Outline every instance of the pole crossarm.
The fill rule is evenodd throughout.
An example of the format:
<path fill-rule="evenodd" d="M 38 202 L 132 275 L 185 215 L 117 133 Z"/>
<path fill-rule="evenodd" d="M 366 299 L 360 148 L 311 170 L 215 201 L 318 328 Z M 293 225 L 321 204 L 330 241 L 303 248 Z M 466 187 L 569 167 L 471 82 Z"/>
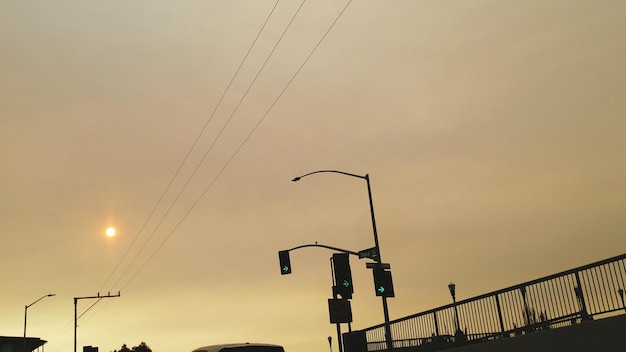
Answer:
<path fill-rule="evenodd" d="M 298 246 L 287 250 L 287 251 L 291 251 L 302 248 L 311 247 L 320 247 L 338 251 L 345 253 L 350 254 L 357 256 L 360 254 L 357 252 L 339 248 L 326 245 L 316 243 L 314 244 L 307 244 Z"/>
<path fill-rule="evenodd" d="M 76 297 L 74 297 L 74 300 L 87 299 L 105 298 L 120 297 L 120 293 L 119 291 L 116 295 L 112 295 L 109 293 L 106 294 L 108 295 L 100 295 L 100 293 L 99 293 L 95 296 Z"/>

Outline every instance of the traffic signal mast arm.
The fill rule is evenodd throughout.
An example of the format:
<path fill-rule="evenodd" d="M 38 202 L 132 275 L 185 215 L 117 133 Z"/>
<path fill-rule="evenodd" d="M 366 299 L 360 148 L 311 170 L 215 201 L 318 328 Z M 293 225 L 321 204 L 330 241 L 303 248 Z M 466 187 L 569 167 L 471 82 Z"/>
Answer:
<path fill-rule="evenodd" d="M 354 255 L 359 257 L 359 253 L 357 252 L 325 245 L 316 243 L 314 244 L 308 244 L 302 245 L 286 250 L 287 251 L 291 251 L 302 248 L 309 247 L 320 247 L 338 251 L 341 252 Z"/>

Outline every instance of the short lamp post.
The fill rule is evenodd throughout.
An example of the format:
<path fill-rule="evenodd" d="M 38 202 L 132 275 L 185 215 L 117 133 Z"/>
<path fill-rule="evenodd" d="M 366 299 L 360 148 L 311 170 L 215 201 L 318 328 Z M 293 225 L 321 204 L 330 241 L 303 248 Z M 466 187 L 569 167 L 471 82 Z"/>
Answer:
<path fill-rule="evenodd" d="M 51 297 L 56 295 L 54 294 L 48 294 L 41 297 L 32 303 L 28 305 L 25 306 L 24 313 L 24 320 L 23 341 L 23 345 L 22 352 L 26 352 L 26 337 L 27 317 L 27 309 L 43 299 L 47 297 Z"/>
<path fill-rule="evenodd" d="M 379 263 L 382 263 L 375 218 L 369 174 L 364 175 L 360 175 L 334 170 L 320 170 L 305 174 L 301 176 L 296 177 L 291 181 L 296 182 L 307 176 L 319 173 L 335 173 L 366 180 L 368 193 L 371 218 L 375 248 L 377 255 L 375 260 Z M 387 296 L 382 296 L 382 302 L 384 317 L 385 340 L 387 349 L 389 351 L 393 350 L 393 345 L 392 341 L 390 323 L 387 299 Z"/>
<path fill-rule="evenodd" d="M 459 322 L 458 313 L 456 302 L 455 287 L 456 287 L 454 283 L 450 283 L 448 286 L 453 302 L 453 306 L 455 317 L 455 335 L 457 335 L 460 330 L 459 326 Z"/>

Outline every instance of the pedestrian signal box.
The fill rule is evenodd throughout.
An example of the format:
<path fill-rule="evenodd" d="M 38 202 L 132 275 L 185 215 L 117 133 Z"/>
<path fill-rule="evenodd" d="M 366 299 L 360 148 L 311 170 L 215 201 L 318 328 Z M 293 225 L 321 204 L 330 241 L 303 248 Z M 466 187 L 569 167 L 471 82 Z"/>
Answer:
<path fill-rule="evenodd" d="M 352 322 L 352 314 L 350 301 L 345 299 L 328 299 L 330 320 L 330 323 L 347 323 Z"/>
<path fill-rule="evenodd" d="M 291 269 L 289 251 L 283 250 L 285 251 L 279 251 L 279 258 L 281 275 L 290 274 L 292 273 Z"/>

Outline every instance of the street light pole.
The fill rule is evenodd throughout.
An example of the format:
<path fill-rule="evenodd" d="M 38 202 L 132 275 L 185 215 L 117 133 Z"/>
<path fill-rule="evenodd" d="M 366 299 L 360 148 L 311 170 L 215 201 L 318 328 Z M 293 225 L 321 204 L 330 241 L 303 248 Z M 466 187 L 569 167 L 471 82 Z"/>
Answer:
<path fill-rule="evenodd" d="M 41 297 L 32 303 L 30 304 L 25 306 L 24 315 L 24 322 L 23 341 L 23 345 L 22 352 L 26 352 L 26 336 L 27 316 L 27 309 L 44 298 L 49 297 L 55 296 L 55 294 L 48 294 Z"/>
<path fill-rule="evenodd" d="M 311 172 L 295 178 L 291 181 L 296 182 L 307 176 L 319 173 L 336 173 L 366 180 L 369 200 L 370 210 L 373 232 L 375 247 L 377 255 L 374 259 L 377 263 L 382 263 L 375 218 L 373 202 L 369 174 L 364 175 L 364 176 L 336 170 L 319 170 L 317 171 Z M 387 297 L 382 295 L 382 301 L 384 317 L 385 338 L 387 350 L 391 351 L 393 347 L 391 333 L 389 313 L 387 301 Z"/>

